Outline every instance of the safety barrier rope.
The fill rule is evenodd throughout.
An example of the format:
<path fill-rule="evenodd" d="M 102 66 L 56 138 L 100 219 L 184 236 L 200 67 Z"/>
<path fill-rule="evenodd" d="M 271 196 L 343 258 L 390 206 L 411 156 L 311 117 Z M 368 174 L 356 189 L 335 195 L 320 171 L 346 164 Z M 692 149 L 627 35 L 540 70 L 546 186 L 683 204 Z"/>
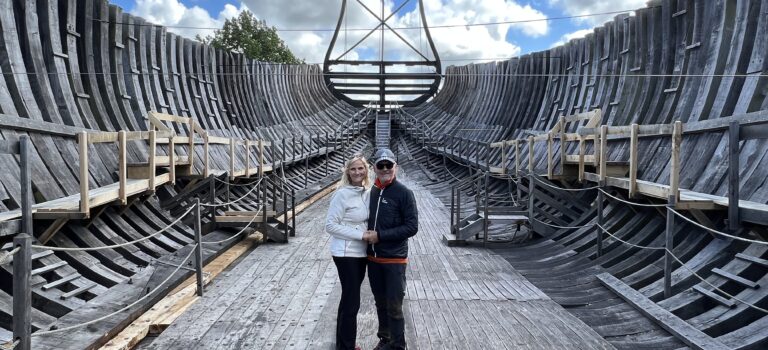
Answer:
<path fill-rule="evenodd" d="M 130 309 L 131 308 L 150 297 L 171 279 L 191 257 L 196 250 L 198 244 L 195 244 L 192 248 L 189 253 L 175 270 L 153 290 L 149 292 L 145 295 L 132 303 L 116 311 L 93 320 L 78 324 L 62 328 L 45 331 L 38 331 L 32 334 L 32 336 L 40 336 L 64 332 L 90 325 L 104 320 Z"/>
<path fill-rule="evenodd" d="M 532 176 L 536 182 L 537 180 L 539 183 L 557 190 L 568 191 L 576 192 L 592 190 L 601 188 L 599 187 L 601 186 L 595 186 L 584 188 L 565 188 L 553 185 L 546 182 L 545 182 L 536 175 Z"/>
<path fill-rule="evenodd" d="M 561 226 L 548 223 L 540 220 L 534 217 L 530 218 L 528 218 L 534 220 L 542 224 L 552 227 L 562 229 L 577 229 L 589 227 L 594 226 L 594 224 L 590 224 L 579 226 Z"/>
<path fill-rule="evenodd" d="M 18 252 L 21 248 L 22 247 L 17 246 L 17 247 L 9 251 L 0 251 L 0 265 L 2 265 L 12 261 L 13 257 L 14 254 Z"/>
<path fill-rule="evenodd" d="M 605 195 L 617 201 L 622 202 L 629 205 L 643 207 L 665 207 L 668 205 L 666 204 L 645 204 L 627 201 L 617 197 L 610 194 L 606 191 L 602 189 L 598 190 L 603 193 Z"/>
<path fill-rule="evenodd" d="M 765 309 L 743 300 L 725 291 L 711 283 L 701 276 L 695 271 L 687 266 L 684 262 L 671 251 L 665 247 L 654 247 L 642 246 L 630 243 L 619 238 L 609 231 L 601 226 L 597 225 L 600 229 L 618 241 L 631 246 L 642 249 L 655 250 L 663 250 L 667 253 L 684 268 L 701 281 L 708 285 L 715 290 L 731 299 L 736 300 L 736 301 L 749 307 L 762 312 L 768 314 L 768 310 Z"/>
<path fill-rule="evenodd" d="M 240 197 L 232 201 L 224 203 L 215 203 L 209 204 L 201 203 L 200 205 L 204 207 L 216 207 L 229 205 L 238 203 L 250 194 L 256 189 L 257 189 L 259 184 L 263 179 L 264 178 L 260 178 L 253 186 L 250 190 Z"/>
<path fill-rule="evenodd" d="M 17 339 L 12 342 L 9 342 L 2 345 L 2 349 L 5 350 L 12 350 L 16 348 L 20 343 L 20 341 L 21 340 Z"/>
<path fill-rule="evenodd" d="M 763 245 L 768 245 L 768 242 L 762 241 L 753 240 L 736 236 L 713 229 L 705 226 L 686 217 L 680 213 L 671 208 L 667 208 L 672 212 L 686 221 L 712 233 L 723 236 L 733 239 L 745 242 L 758 244 Z"/>
<path fill-rule="evenodd" d="M 43 249 L 55 251 L 96 251 L 106 249 L 113 249 L 136 244 L 145 241 L 154 237 L 166 231 L 170 228 L 176 224 L 182 219 L 188 215 L 195 207 L 194 204 L 183 214 L 177 218 L 171 223 L 166 226 L 160 230 L 148 236 L 132 241 L 119 244 L 105 246 L 93 247 L 76 248 L 58 247 L 49 246 L 31 245 L 32 248 Z"/>
<path fill-rule="evenodd" d="M 643 246 L 631 243 L 620 238 L 602 226 L 598 224 L 595 224 L 598 228 L 616 240 L 627 245 L 629 245 L 636 248 L 654 250 L 666 250 L 666 247 L 655 247 Z"/>
<path fill-rule="evenodd" d="M 233 187 L 246 187 L 258 182 L 260 180 L 258 179 L 254 179 L 253 181 L 246 183 L 231 183 L 231 182 L 214 177 L 214 180 L 221 183 L 226 184 Z"/>

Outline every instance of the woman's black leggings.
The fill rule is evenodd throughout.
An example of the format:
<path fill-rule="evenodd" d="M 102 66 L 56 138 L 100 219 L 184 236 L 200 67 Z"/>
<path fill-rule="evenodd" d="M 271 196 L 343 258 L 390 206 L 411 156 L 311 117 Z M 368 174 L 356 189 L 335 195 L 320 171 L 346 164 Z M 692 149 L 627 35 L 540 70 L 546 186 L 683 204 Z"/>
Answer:
<path fill-rule="evenodd" d="M 337 315 L 336 342 L 336 349 L 350 350 L 354 350 L 355 346 L 357 329 L 357 316 L 360 306 L 360 288 L 366 272 L 367 258 L 341 257 L 332 257 L 337 268 L 341 284 L 342 292 Z"/>

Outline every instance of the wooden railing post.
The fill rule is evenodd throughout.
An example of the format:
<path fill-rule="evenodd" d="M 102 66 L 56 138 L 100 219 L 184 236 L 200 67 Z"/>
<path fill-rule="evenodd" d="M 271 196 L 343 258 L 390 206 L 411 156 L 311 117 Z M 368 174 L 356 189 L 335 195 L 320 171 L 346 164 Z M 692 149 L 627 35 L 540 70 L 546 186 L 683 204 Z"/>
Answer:
<path fill-rule="evenodd" d="M 194 212 L 194 231 L 196 244 L 194 253 L 195 257 L 195 264 L 197 288 L 197 296 L 203 296 L 203 289 L 204 287 L 203 272 L 202 236 L 201 221 L 200 198 L 196 198 Z"/>
<path fill-rule="evenodd" d="M 738 121 L 733 121 L 729 124 L 728 135 L 728 155 L 729 159 L 728 168 L 728 227 L 729 231 L 734 232 L 740 227 L 739 202 L 740 197 L 739 192 L 740 187 L 739 174 L 740 151 L 739 147 L 740 135 L 740 125 Z"/>
<path fill-rule="evenodd" d="M 531 171 L 528 176 L 529 182 L 529 191 L 528 195 L 529 199 L 528 210 L 528 217 L 529 217 L 528 221 L 530 224 L 531 231 L 535 233 L 534 226 L 534 217 L 535 213 L 534 210 L 535 206 L 534 202 L 535 196 L 535 174 Z"/>
<path fill-rule="evenodd" d="M 156 179 L 155 180 L 156 166 L 156 149 L 157 145 L 156 140 L 156 130 L 149 130 L 149 144 L 148 167 L 148 189 L 152 192 L 154 192 Z"/>
<path fill-rule="evenodd" d="M 170 183 L 175 185 L 176 177 L 176 171 L 175 166 L 176 162 L 175 157 L 175 144 L 174 135 L 169 135 L 169 148 L 168 152 L 169 156 L 169 169 Z"/>
<path fill-rule="evenodd" d="M 680 168 L 680 150 L 682 139 L 682 122 L 680 121 L 675 122 L 673 127 L 672 142 L 670 165 L 670 195 L 674 197 L 676 203 L 679 202 L 680 196 L 679 188 Z"/>
<path fill-rule="evenodd" d="M 529 136 L 528 141 L 529 148 L 528 163 L 528 167 L 529 173 L 533 173 L 534 171 L 534 144 L 535 140 L 533 136 Z"/>
<path fill-rule="evenodd" d="M 519 142 L 518 140 L 514 140 L 515 154 L 515 176 L 519 178 L 520 162 L 520 149 Z"/>
<path fill-rule="evenodd" d="M 188 145 L 189 149 L 188 151 L 189 175 L 192 175 L 192 171 L 194 170 L 195 148 L 194 136 L 195 134 L 195 120 L 190 117 L 189 120 L 189 129 L 188 138 L 189 136 Z"/>
<path fill-rule="evenodd" d="M 250 177 L 250 148 L 251 144 L 249 139 L 244 140 L 245 148 L 245 176 L 246 178 Z"/>
<path fill-rule="evenodd" d="M 33 227 L 32 198 L 30 165 L 29 160 L 29 156 L 31 144 L 28 135 L 21 135 L 19 139 L 20 177 L 21 193 L 21 227 L 22 231 L 20 232 L 29 233 L 34 232 Z"/>
<path fill-rule="evenodd" d="M 553 170 L 554 166 L 553 155 L 553 138 L 552 133 L 551 131 L 547 133 L 547 175 L 550 180 L 553 178 Z"/>
<path fill-rule="evenodd" d="M 14 255 L 13 260 L 13 310 L 12 325 L 14 342 L 18 340 L 19 342 L 15 349 L 20 350 L 31 350 L 31 293 L 30 282 L 32 266 L 31 251 L 31 247 L 32 237 L 26 233 L 21 233 L 15 236 L 12 244 L 19 249 Z"/>
<path fill-rule="evenodd" d="M 506 142 L 502 140 L 501 145 L 501 166 L 500 164 L 501 169 L 501 173 L 502 175 L 506 175 L 507 171 L 506 170 Z"/>
<path fill-rule="evenodd" d="M 119 200 L 122 205 L 127 205 L 127 191 L 126 187 L 127 181 L 127 142 L 126 131 L 122 130 L 118 132 L 118 142 L 119 162 L 118 166 L 119 180 Z"/>
<path fill-rule="evenodd" d="M 608 127 L 604 125 L 600 127 L 600 152 L 599 181 L 606 181 L 607 171 L 607 141 Z"/>
<path fill-rule="evenodd" d="M 632 123 L 630 130 L 630 159 L 629 163 L 630 167 L 629 174 L 629 197 L 634 198 L 637 192 L 637 182 L 638 160 L 638 131 L 639 127 L 637 123 Z"/>
<path fill-rule="evenodd" d="M 665 236 L 665 245 L 666 249 L 664 263 L 664 295 L 666 299 L 672 296 L 671 284 L 672 285 L 671 279 L 673 259 L 672 254 L 674 247 L 674 233 L 675 215 L 672 211 L 676 204 L 675 196 L 671 195 L 668 198 L 667 212 Z"/>
<path fill-rule="evenodd" d="M 598 190 L 597 197 L 597 222 L 598 226 L 596 229 L 596 250 L 597 248 L 596 256 L 601 258 L 603 251 L 603 240 L 604 234 L 603 227 L 605 227 L 604 216 L 604 195 L 603 191 L 605 183 L 602 179 L 599 183 L 600 186 Z"/>
<path fill-rule="evenodd" d="M 230 164 L 229 168 L 230 176 L 229 175 L 230 181 L 231 181 L 235 179 L 235 149 L 236 139 L 232 138 L 230 139 L 229 140 L 229 148 Z"/>
<path fill-rule="evenodd" d="M 263 176 L 264 174 L 265 158 L 265 153 L 264 144 L 263 140 L 259 140 L 258 143 L 258 150 L 259 170 L 258 172 L 259 176 Z M 274 163 L 274 154 L 272 157 Z M 274 150 L 274 146 L 272 149 Z"/>
<path fill-rule="evenodd" d="M 560 116 L 559 121 L 559 127 L 560 149 L 560 157 L 561 175 L 565 176 L 566 153 L 566 144 L 565 125 L 566 125 L 565 121 L 565 117 Z"/>
<path fill-rule="evenodd" d="M 204 141 L 204 177 L 206 177 L 210 176 L 211 171 L 210 170 L 210 147 L 208 134 L 207 132 L 203 135 Z"/>
<path fill-rule="evenodd" d="M 79 211 L 83 214 L 85 218 L 89 217 L 90 209 L 89 197 L 88 192 L 89 192 L 88 147 L 89 142 L 87 132 L 83 131 L 78 134 L 80 165 L 80 206 Z"/>
<path fill-rule="evenodd" d="M 578 175 L 578 179 L 579 183 L 584 181 L 586 148 L 586 143 L 584 139 L 584 137 L 580 136 L 579 139 L 579 154 Z"/>

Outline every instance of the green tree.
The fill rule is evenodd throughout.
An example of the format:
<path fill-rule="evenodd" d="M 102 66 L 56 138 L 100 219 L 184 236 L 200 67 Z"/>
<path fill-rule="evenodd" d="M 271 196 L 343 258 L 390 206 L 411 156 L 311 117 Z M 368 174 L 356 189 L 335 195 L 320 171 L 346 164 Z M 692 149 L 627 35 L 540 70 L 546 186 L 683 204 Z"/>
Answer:
<path fill-rule="evenodd" d="M 278 35 L 275 27 L 269 27 L 264 20 L 258 19 L 248 10 L 241 12 L 239 16 L 226 20 L 222 29 L 215 31 L 213 36 L 202 37 L 197 35 L 196 40 L 209 44 L 216 48 L 242 53 L 248 58 L 260 61 L 293 64 L 304 63 L 304 60 L 299 60 L 290 50 Z"/>

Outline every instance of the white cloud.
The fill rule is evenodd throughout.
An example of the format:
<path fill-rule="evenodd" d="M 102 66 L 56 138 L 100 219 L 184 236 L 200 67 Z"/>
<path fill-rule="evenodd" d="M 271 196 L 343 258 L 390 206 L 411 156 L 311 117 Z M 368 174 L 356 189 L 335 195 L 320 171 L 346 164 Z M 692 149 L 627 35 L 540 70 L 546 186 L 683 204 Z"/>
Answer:
<path fill-rule="evenodd" d="M 202 36 L 212 35 L 214 31 L 212 28 L 218 28 L 222 27 L 225 20 L 238 15 L 248 7 L 241 4 L 239 8 L 229 3 L 225 4 L 224 8 L 215 19 L 204 9 L 197 6 L 187 7 L 179 0 L 137 0 L 130 13 L 143 18 L 152 23 L 169 26 L 168 31 L 190 38 L 194 38 L 198 34 Z"/>
<path fill-rule="evenodd" d="M 634 10 L 646 7 L 647 0 L 620 0 L 606 1 L 584 0 L 549 0 L 550 6 L 561 8 L 567 15 L 578 16 L 627 10 Z M 575 23 L 586 24 L 592 26 L 600 25 L 612 19 L 616 14 L 593 16 L 574 18 Z"/>
<path fill-rule="evenodd" d="M 512 57 L 520 54 L 521 47 L 506 41 L 507 32 L 536 38 L 546 35 L 550 29 L 547 21 L 538 21 L 482 26 L 466 26 L 475 23 L 501 22 L 547 18 L 545 14 L 528 5 L 522 5 L 510 0 L 423 0 L 429 27 L 448 25 L 456 27 L 431 29 L 431 34 L 444 66 L 465 64 L 480 58 L 497 58 Z M 307 29 L 312 31 L 279 31 L 280 36 L 297 56 L 311 63 L 323 62 L 333 31 L 326 31 L 336 27 L 341 8 L 341 0 L 231 0 L 216 17 L 197 6 L 187 7 L 191 0 L 136 0 L 136 4 L 131 12 L 152 22 L 163 25 L 214 28 L 221 27 L 225 19 L 235 16 L 245 9 L 251 8 L 257 18 L 267 20 L 268 25 L 280 28 Z M 352 0 L 347 2 L 346 18 L 341 29 L 371 29 L 379 23 L 363 6 Z M 420 57 L 414 53 L 394 35 L 385 31 L 385 49 L 388 59 L 415 59 Z M 389 25 L 396 28 L 422 26 L 418 9 L 407 13 L 401 11 L 388 21 Z M 338 56 L 364 36 L 368 31 L 351 30 L 340 33 L 333 53 Z M 379 56 L 379 34 L 375 33 L 358 47 L 354 53 L 356 57 L 375 58 Z M 422 30 L 397 30 L 414 47 L 429 51 L 426 38 Z M 196 34 L 209 35 L 213 33 L 213 29 L 169 28 L 171 32 L 193 38 Z M 362 0 L 374 13 L 379 14 L 381 10 L 380 0 Z M 392 0 L 385 0 L 385 16 L 395 9 Z"/>
<path fill-rule="evenodd" d="M 577 31 L 565 34 L 556 42 L 551 45 L 550 48 L 563 45 L 570 41 L 570 40 L 575 39 L 582 38 L 589 34 L 593 32 L 593 29 L 583 29 L 581 30 L 577 30 Z"/>

